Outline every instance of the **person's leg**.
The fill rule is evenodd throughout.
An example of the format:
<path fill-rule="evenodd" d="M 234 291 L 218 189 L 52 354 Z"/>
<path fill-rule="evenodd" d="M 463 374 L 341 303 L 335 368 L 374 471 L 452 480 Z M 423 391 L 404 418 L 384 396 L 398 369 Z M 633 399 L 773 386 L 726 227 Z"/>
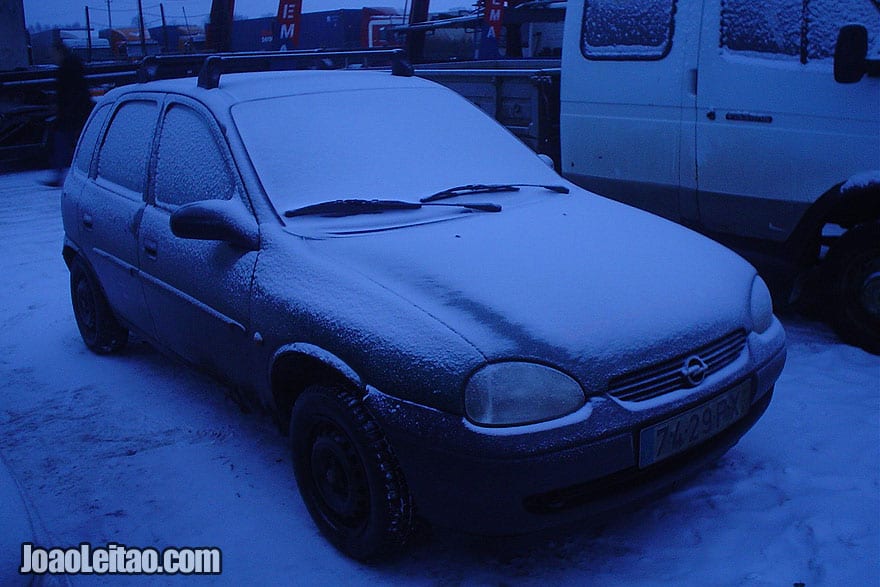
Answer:
<path fill-rule="evenodd" d="M 50 150 L 50 163 L 55 170 L 55 174 L 50 180 L 45 182 L 48 186 L 57 187 L 62 185 L 66 177 L 67 168 L 70 166 L 75 145 L 72 137 L 72 133 L 62 129 L 56 129 L 52 134 Z"/>

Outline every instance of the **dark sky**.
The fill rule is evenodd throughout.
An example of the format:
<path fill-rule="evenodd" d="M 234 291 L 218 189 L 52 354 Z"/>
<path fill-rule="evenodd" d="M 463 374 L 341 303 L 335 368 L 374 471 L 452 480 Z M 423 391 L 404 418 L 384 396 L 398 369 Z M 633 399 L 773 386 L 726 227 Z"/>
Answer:
<path fill-rule="evenodd" d="M 25 17 L 27 26 L 42 25 L 68 25 L 78 22 L 84 25 L 86 5 L 90 10 L 90 18 L 94 28 L 106 27 L 108 23 L 107 0 L 24 0 Z M 161 0 L 169 23 L 184 23 L 184 9 L 189 24 L 203 24 L 208 17 L 212 0 Z M 367 6 L 396 8 L 402 12 L 408 0 L 303 0 L 303 12 L 312 12 L 342 8 L 359 8 Z M 235 0 L 235 13 L 251 18 L 277 14 L 278 0 Z M 130 25 L 137 14 L 137 0 L 109 0 L 110 14 L 114 25 Z M 161 25 L 159 0 L 142 0 L 145 23 L 148 27 Z M 431 0 L 431 11 L 446 10 L 453 7 L 470 7 L 474 0 Z"/>

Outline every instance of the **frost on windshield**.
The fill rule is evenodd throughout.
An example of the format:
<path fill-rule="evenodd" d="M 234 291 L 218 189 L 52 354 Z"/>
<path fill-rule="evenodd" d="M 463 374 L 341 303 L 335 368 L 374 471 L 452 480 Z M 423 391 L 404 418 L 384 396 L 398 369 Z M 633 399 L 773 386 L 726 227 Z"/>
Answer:
<path fill-rule="evenodd" d="M 476 107 L 444 88 L 435 87 L 426 89 L 395 89 L 357 90 L 296 95 L 241 103 L 233 107 L 232 114 L 249 156 L 268 196 L 279 212 L 336 199 L 397 199 L 415 202 L 421 197 L 455 186 L 476 183 L 559 183 L 559 177 L 527 147 Z"/>
<path fill-rule="evenodd" d="M 788 58 L 806 63 L 811 60 L 825 59 L 833 56 L 838 32 L 842 26 L 850 24 L 863 24 L 869 31 L 869 46 L 876 48 L 880 26 L 880 6 L 873 0 L 773 0 L 759 4 L 751 0 L 724 0 L 722 4 L 721 23 L 721 46 L 731 51 L 757 53 L 774 58 Z"/>
<path fill-rule="evenodd" d="M 582 52 L 586 57 L 594 59 L 657 59 L 663 57 L 669 50 L 673 25 L 674 0 L 638 0 L 622 3 L 617 0 L 587 0 L 584 9 L 582 37 Z"/>

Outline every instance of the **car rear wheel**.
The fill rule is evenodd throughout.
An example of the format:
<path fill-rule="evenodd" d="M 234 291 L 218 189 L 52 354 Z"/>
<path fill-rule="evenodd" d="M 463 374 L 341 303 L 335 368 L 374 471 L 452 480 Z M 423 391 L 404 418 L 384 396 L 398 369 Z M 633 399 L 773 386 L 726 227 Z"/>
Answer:
<path fill-rule="evenodd" d="M 842 236 L 830 251 L 827 260 L 830 278 L 829 286 L 831 321 L 841 338 L 874 354 L 880 354 L 880 223 L 875 222 L 854 227 Z"/>
<path fill-rule="evenodd" d="M 112 312 L 102 290 L 81 259 L 75 257 L 70 266 L 70 290 L 75 319 L 82 338 L 88 348 L 97 354 L 106 354 L 118 352 L 125 346 L 128 340 L 128 330 L 119 324 Z"/>
<path fill-rule="evenodd" d="M 313 386 L 306 389 L 297 399 L 292 410 L 290 432 L 294 470 L 302 498 L 317 526 L 330 542 L 346 555 L 359 560 L 371 560 L 390 554 L 402 547 L 411 535 L 413 526 L 413 505 L 404 477 L 384 435 L 359 398 L 346 390 L 334 387 Z"/>

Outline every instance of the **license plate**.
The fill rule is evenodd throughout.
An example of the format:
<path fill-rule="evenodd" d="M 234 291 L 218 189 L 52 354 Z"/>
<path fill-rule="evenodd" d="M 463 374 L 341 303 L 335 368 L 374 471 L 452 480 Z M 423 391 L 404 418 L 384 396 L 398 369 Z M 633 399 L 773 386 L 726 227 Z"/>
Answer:
<path fill-rule="evenodd" d="M 745 415 L 749 408 L 751 396 L 749 382 L 745 381 L 717 397 L 678 415 L 644 429 L 640 433 L 640 448 L 639 467 L 643 468 L 687 449 L 713 436 Z"/>

